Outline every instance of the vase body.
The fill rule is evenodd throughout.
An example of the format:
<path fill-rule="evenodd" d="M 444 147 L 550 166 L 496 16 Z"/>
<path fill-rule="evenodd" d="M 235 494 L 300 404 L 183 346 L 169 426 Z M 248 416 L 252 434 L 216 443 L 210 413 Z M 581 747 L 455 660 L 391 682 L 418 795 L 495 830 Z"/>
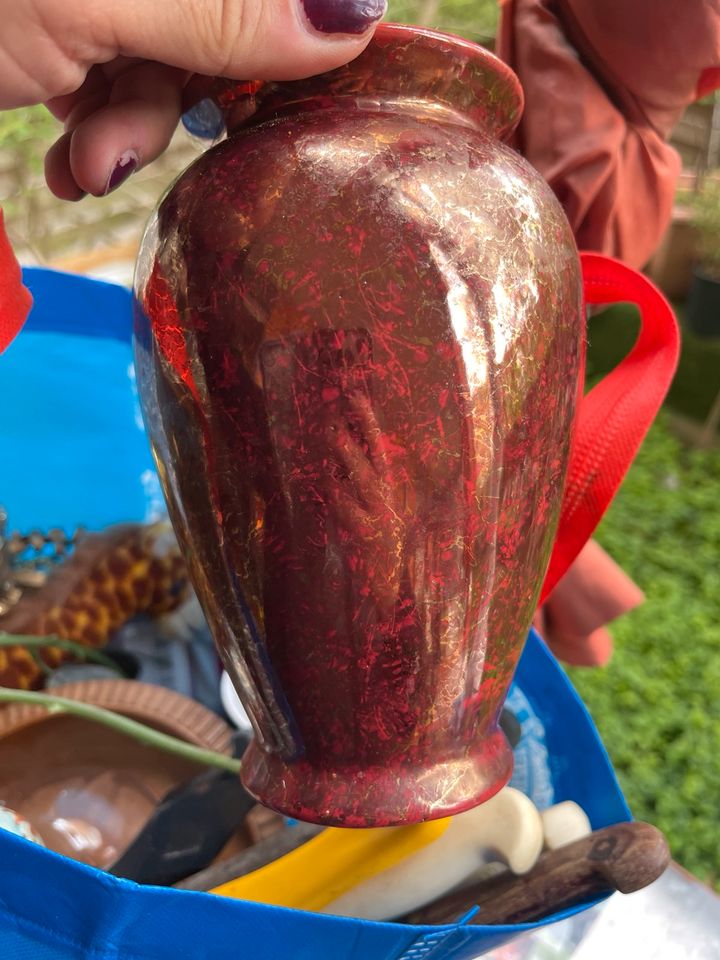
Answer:
<path fill-rule="evenodd" d="M 478 46 L 423 31 L 385 25 L 358 61 L 322 77 L 279 85 L 226 86 L 220 94 L 231 136 L 195 161 L 163 199 L 145 237 L 136 280 L 136 362 L 144 414 L 173 522 L 224 662 L 258 734 L 243 760 L 244 785 L 265 804 L 300 819 L 351 826 L 380 826 L 448 815 L 486 800 L 508 780 L 513 761 L 497 720 L 536 605 L 557 523 L 583 347 L 584 326 L 578 257 L 564 214 L 542 179 L 500 140 L 516 122 L 521 98 L 511 73 Z"/>

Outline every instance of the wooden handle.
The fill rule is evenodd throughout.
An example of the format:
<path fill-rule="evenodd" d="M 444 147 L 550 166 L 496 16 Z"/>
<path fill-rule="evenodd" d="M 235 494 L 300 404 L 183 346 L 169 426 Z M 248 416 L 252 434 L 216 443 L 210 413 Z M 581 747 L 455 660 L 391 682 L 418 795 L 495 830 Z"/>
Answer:
<path fill-rule="evenodd" d="M 670 851 L 664 835 L 652 825 L 640 822 L 630 822 L 607 827 L 566 846 L 542 854 L 532 871 L 522 877 L 506 873 L 466 889 L 456 891 L 404 917 L 405 922 L 420 924 L 441 924 L 455 922 L 476 905 L 481 909 L 469 922 L 475 924 L 501 924 L 533 922 L 584 900 L 615 891 L 629 893 L 643 888 L 661 876 L 670 861 Z"/>
<path fill-rule="evenodd" d="M 313 824 L 299 823 L 294 826 L 282 828 L 260 842 L 232 857 L 211 866 L 175 884 L 175 887 L 199 891 L 207 891 L 260 868 L 287 854 L 319 834 L 323 828 Z"/>

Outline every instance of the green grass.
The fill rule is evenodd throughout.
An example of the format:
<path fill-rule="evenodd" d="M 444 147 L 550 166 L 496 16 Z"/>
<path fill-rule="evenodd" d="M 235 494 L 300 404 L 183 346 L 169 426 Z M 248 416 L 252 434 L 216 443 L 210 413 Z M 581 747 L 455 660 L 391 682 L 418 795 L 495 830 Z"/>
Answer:
<path fill-rule="evenodd" d="M 720 790 L 720 451 L 687 450 L 672 434 L 663 415 L 653 427 L 597 534 L 598 540 L 646 592 L 646 603 L 614 624 L 615 654 L 608 668 L 570 671 L 572 679 L 593 714 L 635 816 L 653 822 L 668 835 L 675 858 L 701 878 L 720 887 L 720 831 L 717 801 Z M 720 341 L 701 340 L 683 330 L 681 361 L 667 401 L 667 408 L 702 421 L 720 388 Z M 630 349 L 638 328 L 634 308 L 621 304 L 591 320 L 589 330 L 588 376 L 591 380 L 608 371 Z"/>
<path fill-rule="evenodd" d="M 463 36 L 469 39 L 488 42 L 494 38 L 499 17 L 499 6 L 497 0 L 442 0 L 438 3 L 419 0 L 389 0 L 389 7 L 386 19 L 393 22 L 410 23 L 420 23 L 426 26 Z"/>
<path fill-rule="evenodd" d="M 684 450 L 661 419 L 652 429 L 635 464 L 598 532 L 599 541 L 647 593 L 646 603 L 613 625 L 616 653 L 608 667 L 595 670 L 571 670 L 571 676 L 596 720 L 635 816 L 655 823 L 668 835 L 675 858 L 701 878 L 717 884 L 720 877 L 720 850 L 717 801 L 720 789 L 720 452 Z"/>

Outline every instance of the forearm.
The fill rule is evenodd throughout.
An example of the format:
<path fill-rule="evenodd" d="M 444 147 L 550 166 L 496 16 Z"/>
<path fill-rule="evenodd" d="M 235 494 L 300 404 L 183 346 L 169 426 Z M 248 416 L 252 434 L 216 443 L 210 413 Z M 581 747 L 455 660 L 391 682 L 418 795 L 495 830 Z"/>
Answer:
<path fill-rule="evenodd" d="M 717 0 L 680 5 L 672 0 L 512 0 L 504 4 L 498 51 L 518 72 L 526 93 L 526 108 L 516 144 L 549 182 L 563 204 L 580 246 L 618 256 L 635 266 L 641 266 L 650 258 L 670 220 L 681 160 L 667 142 L 672 127 L 720 59 L 720 19 Z"/>

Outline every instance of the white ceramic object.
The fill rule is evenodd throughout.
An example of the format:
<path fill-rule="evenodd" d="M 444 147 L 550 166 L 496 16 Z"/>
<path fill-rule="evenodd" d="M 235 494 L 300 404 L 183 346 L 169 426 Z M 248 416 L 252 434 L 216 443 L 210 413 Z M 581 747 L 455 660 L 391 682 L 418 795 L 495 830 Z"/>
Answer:
<path fill-rule="evenodd" d="M 231 680 L 227 672 L 223 671 L 220 684 L 220 696 L 222 705 L 230 720 L 237 729 L 252 735 L 253 731 L 252 725 L 248 716 L 235 690 Z"/>
<path fill-rule="evenodd" d="M 592 831 L 592 827 L 585 811 L 576 803 L 572 801 L 563 801 L 541 812 L 544 829 L 545 845 L 547 849 L 553 850 L 588 836 Z"/>

